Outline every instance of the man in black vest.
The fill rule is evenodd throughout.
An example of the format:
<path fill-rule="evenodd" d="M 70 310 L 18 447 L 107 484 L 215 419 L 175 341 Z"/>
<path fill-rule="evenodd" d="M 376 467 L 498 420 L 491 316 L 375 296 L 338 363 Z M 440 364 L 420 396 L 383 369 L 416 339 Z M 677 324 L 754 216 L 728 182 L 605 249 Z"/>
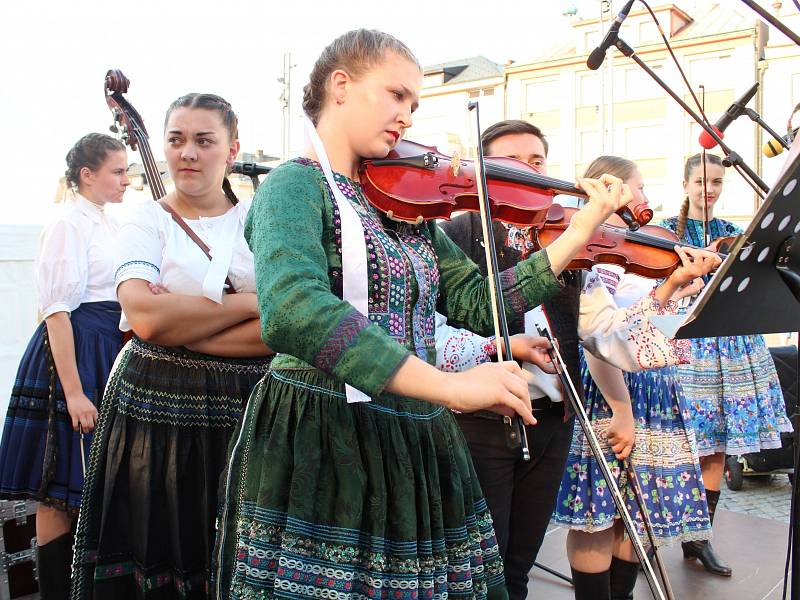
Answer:
<path fill-rule="evenodd" d="M 468 442 L 478 476 L 493 517 L 495 530 L 504 561 L 506 581 L 510 600 L 523 600 L 527 594 L 528 575 L 542 543 L 556 499 L 572 437 L 573 420 L 567 412 L 559 389 L 549 390 L 545 384 L 532 402 L 538 424 L 526 427 L 531 456 L 531 461 L 523 461 L 519 445 L 511 436 L 513 429 L 500 415 L 486 411 L 470 414 L 458 414 L 457 418 Z M 558 339 L 560 351 L 573 381 L 580 382 L 580 364 L 578 350 L 578 314 L 581 289 L 580 272 L 565 271 L 561 276 L 564 287 L 543 306 L 551 333 Z M 527 163 L 543 174 L 546 170 L 547 142 L 539 128 L 525 121 L 511 120 L 495 124 L 484 132 L 482 139 L 486 156 L 509 156 Z M 482 239 L 480 217 L 477 213 L 465 213 L 442 225 L 444 231 L 486 273 L 485 254 Z M 500 271 L 510 268 L 532 251 L 528 232 L 499 222 L 493 222 L 494 234 Z M 524 322 L 511 325 L 511 334 L 522 333 Z"/>

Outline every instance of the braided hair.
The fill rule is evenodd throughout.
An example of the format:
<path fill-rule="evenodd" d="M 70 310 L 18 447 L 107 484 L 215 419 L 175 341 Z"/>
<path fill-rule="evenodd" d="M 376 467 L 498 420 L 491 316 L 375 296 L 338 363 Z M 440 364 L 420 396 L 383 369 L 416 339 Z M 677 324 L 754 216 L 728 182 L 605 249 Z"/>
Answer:
<path fill-rule="evenodd" d="M 238 140 L 238 118 L 229 103 L 219 95 L 203 93 L 191 93 L 180 97 L 171 103 L 167 111 L 165 119 L 165 129 L 173 111 L 179 108 L 202 109 L 213 111 L 219 114 L 231 140 Z M 223 192 L 228 200 L 235 206 L 239 201 L 235 194 L 228 179 L 229 169 L 227 169 L 222 185 Z"/>

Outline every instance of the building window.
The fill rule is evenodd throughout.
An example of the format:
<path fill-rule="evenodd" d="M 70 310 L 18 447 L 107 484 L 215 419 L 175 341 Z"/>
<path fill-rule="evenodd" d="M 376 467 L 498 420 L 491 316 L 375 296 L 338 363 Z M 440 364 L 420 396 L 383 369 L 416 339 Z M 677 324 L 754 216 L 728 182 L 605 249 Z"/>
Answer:
<path fill-rule="evenodd" d="M 664 92 L 647 73 L 637 66 L 617 71 L 622 79 L 620 88 L 618 88 L 619 99 L 627 101 L 662 97 Z M 654 72 L 663 78 L 663 69 L 661 65 L 650 65 Z"/>
<path fill-rule="evenodd" d="M 592 30 L 584 33 L 583 39 L 584 47 L 584 52 L 588 53 L 597 46 L 599 45 L 600 39 L 600 34 L 599 30 Z"/>
<path fill-rule="evenodd" d="M 556 78 L 530 81 L 525 85 L 525 100 L 524 104 L 528 114 L 560 109 L 564 101 L 561 92 L 560 80 Z"/>
<path fill-rule="evenodd" d="M 661 39 L 657 25 L 653 22 L 648 20 L 640 23 L 638 29 L 639 43 L 652 43 Z"/>
<path fill-rule="evenodd" d="M 598 105 L 602 103 L 601 86 L 601 79 L 599 73 L 592 71 L 582 72 L 577 73 L 577 87 L 578 105 Z"/>
<path fill-rule="evenodd" d="M 700 85 L 703 85 L 706 91 L 723 90 L 735 87 L 735 83 L 731 78 L 731 73 L 736 73 L 740 71 L 734 64 L 731 55 L 720 55 L 709 57 L 689 59 L 688 79 L 696 91 Z"/>
<path fill-rule="evenodd" d="M 595 129 L 576 131 L 576 157 L 578 162 L 585 163 L 589 163 L 602 153 L 602 146 L 599 131 Z"/>
<path fill-rule="evenodd" d="M 660 157 L 663 153 L 663 147 L 659 144 L 654 142 L 661 139 L 665 139 L 663 132 L 663 125 L 659 124 L 657 125 L 642 125 L 626 127 L 624 133 L 624 147 L 622 155 L 628 157 L 647 158 Z"/>
<path fill-rule="evenodd" d="M 492 87 L 470 90 L 468 95 L 470 99 L 482 97 L 493 96 L 495 91 L 496 90 Z"/>
<path fill-rule="evenodd" d="M 792 106 L 796 106 L 800 101 L 800 73 L 794 73 L 791 77 L 791 102 Z"/>

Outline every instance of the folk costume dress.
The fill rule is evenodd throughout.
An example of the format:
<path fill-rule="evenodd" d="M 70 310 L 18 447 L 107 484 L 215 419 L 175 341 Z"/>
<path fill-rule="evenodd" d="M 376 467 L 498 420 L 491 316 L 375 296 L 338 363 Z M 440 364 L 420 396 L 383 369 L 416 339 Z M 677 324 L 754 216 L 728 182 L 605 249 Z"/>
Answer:
<path fill-rule="evenodd" d="M 36 280 L 41 322 L 34 333 L 21 360 L 10 399 L 0 449 L 0 499 L 33 499 L 74 513 L 79 509 L 84 480 L 81 462 L 80 435 L 73 430 L 64 395 L 52 358 L 44 319 L 59 312 L 68 312 L 73 331 L 76 363 L 83 393 L 98 407 L 112 364 L 122 345 L 122 335 L 118 327 L 120 312 L 113 284 L 113 264 L 109 254 L 118 228 L 117 221 L 100 207 L 77 194 L 74 201 L 68 201 L 61 215 L 43 231 L 36 263 Z M 88 456 L 91 434 L 84 434 L 84 453 Z"/>
<path fill-rule="evenodd" d="M 691 340 L 691 362 L 678 368 L 694 426 L 700 455 L 704 456 L 723 452 L 729 455 L 739 455 L 757 452 L 761 449 L 781 448 L 780 433 L 792 431 L 792 425 L 786 414 L 784 399 L 772 357 L 762 335 L 700 338 Z M 715 217 L 709 221 L 709 234 L 712 241 L 720 237 L 735 235 L 741 232 L 737 225 Z M 683 241 L 696 246 L 703 246 L 703 221 L 687 218 Z M 660 224 L 673 231 L 677 231 L 677 218 L 670 218 Z"/>
<path fill-rule="evenodd" d="M 267 370 L 268 360 L 261 358 L 224 358 L 192 352 L 184 348 L 157 346 L 134 337 L 125 347 L 116 362 L 108 384 L 91 454 L 83 505 L 77 528 L 73 569 L 72 598 L 206 599 L 218 504 L 218 482 L 226 461 L 227 444 L 253 387 Z M 185 221 L 211 249 L 212 262 L 156 202 L 147 202 L 120 229 L 115 277 L 116 285 L 133 278 L 163 285 L 171 293 L 203 296 L 221 302 L 226 274 L 238 292 L 255 292 L 253 260 L 242 233 L 249 204 L 241 202 L 220 216 Z"/>
<path fill-rule="evenodd" d="M 681 354 L 680 360 L 668 361 L 664 368 L 624 373 L 631 400 L 634 423 L 634 445 L 630 458 L 643 494 L 645 507 L 658 545 L 679 541 L 701 540 L 710 537 L 710 523 L 693 429 L 680 386 L 675 365 L 688 359 L 688 347 L 671 339 L 666 347 L 655 343 L 659 338 L 656 331 L 647 351 L 651 353 L 674 352 Z M 619 517 L 608 488 L 581 428 L 577 422 L 553 517 L 554 523 L 567 528 L 590 532 L 601 531 L 612 526 Z M 624 470 L 607 442 L 606 434 L 613 412 L 590 375 L 584 359 L 582 372 L 586 411 L 640 535 L 645 536 L 644 522 Z M 619 306 L 635 306 L 644 297 L 652 297 L 654 282 L 634 275 L 624 274 L 615 266 L 604 265 L 595 269 Z M 679 309 L 674 301 L 661 310 L 674 313 Z"/>
<path fill-rule="evenodd" d="M 436 307 L 453 321 L 485 333 L 492 327 L 487 283 L 476 268 L 433 222 L 415 226 L 388 221 L 367 203 L 359 183 L 338 174 L 329 175 L 342 194 L 336 202 L 319 164 L 300 158 L 276 168 L 258 191 L 245 233 L 255 256 L 264 342 L 278 352 L 267 375 L 254 391 L 232 445 L 219 545 L 216 597 L 242 599 L 278 597 L 383 598 L 504 598 L 503 571 L 491 520 L 465 442 L 451 412 L 445 407 L 385 392 L 385 385 L 411 354 L 435 364 L 434 324 Z M 512 322 L 560 288 L 544 253 L 538 253 L 501 276 L 508 314 Z M 341 199 L 356 215 L 365 242 L 368 279 L 367 315 L 344 300 Z M 348 403 L 346 383 L 372 400 Z"/>

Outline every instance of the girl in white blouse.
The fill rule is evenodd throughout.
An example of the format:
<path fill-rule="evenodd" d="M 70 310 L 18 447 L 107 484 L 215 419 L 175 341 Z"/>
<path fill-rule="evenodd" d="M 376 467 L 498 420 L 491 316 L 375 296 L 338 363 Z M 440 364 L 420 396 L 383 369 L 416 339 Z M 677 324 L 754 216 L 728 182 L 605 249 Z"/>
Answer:
<path fill-rule="evenodd" d="M 112 261 L 109 250 L 117 233 L 118 223 L 104 209 L 107 203 L 120 203 L 128 184 L 125 145 L 107 135 L 89 134 L 80 139 L 68 153 L 66 179 L 75 195 L 42 234 L 36 265 L 36 281 L 42 322 L 31 339 L 21 362 L 9 404 L 0 451 L 0 499 L 34 499 L 39 501 L 36 523 L 39 584 L 42 599 L 66 598 L 69 582 L 70 554 L 72 545 L 71 526 L 80 506 L 83 483 L 82 455 L 88 451 L 90 437 L 82 434 L 94 430 L 99 401 L 114 359 L 122 344 L 118 326 L 120 311 L 113 285 Z"/>
<path fill-rule="evenodd" d="M 205 598 L 217 515 L 217 482 L 226 463 L 227 443 L 252 388 L 266 371 L 271 351 L 261 342 L 252 255 L 242 233 L 250 203 L 237 200 L 225 176 L 239 149 L 236 115 L 224 99 L 210 94 L 190 94 L 175 101 L 167 112 L 164 141 L 165 157 L 176 188 L 160 201 L 142 205 L 121 228 L 117 240 L 115 283 L 124 314 L 121 327 L 135 335 L 119 357 L 108 386 L 91 454 L 84 499 L 76 536 L 72 598 Z M 209 249 L 210 258 L 187 230 Z"/>

